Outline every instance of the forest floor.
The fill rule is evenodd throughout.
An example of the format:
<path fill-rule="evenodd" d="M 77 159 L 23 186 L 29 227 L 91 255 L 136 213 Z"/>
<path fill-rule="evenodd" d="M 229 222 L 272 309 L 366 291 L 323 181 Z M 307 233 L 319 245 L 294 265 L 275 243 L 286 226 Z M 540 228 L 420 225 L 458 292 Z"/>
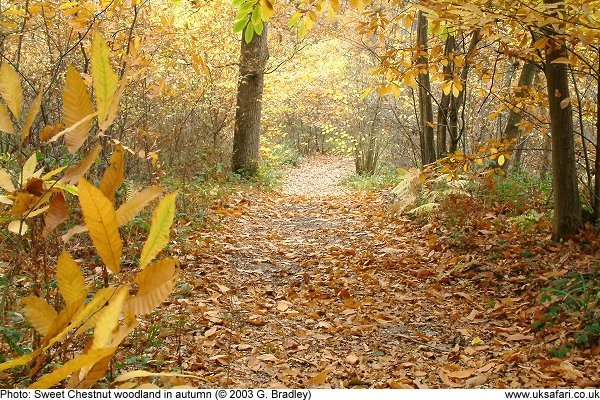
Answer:
<path fill-rule="evenodd" d="M 386 215 L 385 195 L 355 192 L 338 185 L 353 169 L 352 161 L 321 157 L 287 170 L 282 189 L 274 192 L 246 191 L 231 196 L 228 201 L 213 208 L 214 226 L 194 233 L 181 248 L 182 272 L 176 298 L 166 308 L 170 313 L 159 313 L 148 324 L 161 324 L 160 345 L 146 349 L 154 359 L 169 360 L 161 369 L 168 370 L 178 367 L 202 376 L 201 387 L 364 387 L 387 388 L 484 387 L 576 387 L 600 385 L 600 348 L 592 346 L 571 351 L 566 358 L 553 358 L 548 351 L 565 342 L 565 333 L 559 329 L 535 333 L 531 328 L 534 316 L 540 314 L 541 306 L 536 299 L 541 282 L 565 273 L 569 262 L 588 263 L 595 255 L 577 254 L 572 244 L 539 246 L 528 238 L 511 241 L 510 237 L 499 238 L 483 231 L 475 244 L 449 242 L 435 222 L 425 223 Z M 504 250 L 497 249 L 499 240 L 505 240 Z M 528 247 L 520 252 L 511 246 Z M 165 321 L 178 319 L 179 324 Z"/>

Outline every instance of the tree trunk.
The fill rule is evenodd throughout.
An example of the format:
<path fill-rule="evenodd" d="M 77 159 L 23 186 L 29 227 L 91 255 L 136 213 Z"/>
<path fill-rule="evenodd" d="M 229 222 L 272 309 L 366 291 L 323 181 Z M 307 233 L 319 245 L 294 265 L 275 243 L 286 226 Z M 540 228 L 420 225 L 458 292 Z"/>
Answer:
<path fill-rule="evenodd" d="M 458 97 L 452 97 L 450 103 L 449 123 L 450 145 L 449 153 L 453 153 L 456 152 L 458 148 L 458 144 L 464 130 L 464 125 L 459 134 L 458 125 L 458 113 L 460 109 L 464 104 L 466 99 L 467 81 L 470 69 L 471 59 L 474 55 L 476 50 L 476 47 L 480 40 L 479 36 L 480 30 L 475 30 L 472 35 L 468 50 L 465 55 L 465 63 L 461 71 L 460 80 L 463 86 L 463 90 L 460 92 Z"/>
<path fill-rule="evenodd" d="M 593 218 L 596 222 L 600 221 L 600 79 L 598 79 L 597 94 L 597 115 L 596 128 L 595 161 L 594 172 L 595 176 L 594 178 L 593 207 Z M 600 63 L 600 50 L 599 52 L 599 65 Z"/>
<path fill-rule="evenodd" d="M 520 77 L 518 82 L 518 86 L 515 90 L 514 97 L 514 102 L 517 103 L 521 99 L 527 96 L 529 88 L 531 87 L 539 68 L 532 62 L 528 62 L 523 66 Z M 511 140 L 518 140 L 520 136 L 518 125 L 521 122 L 522 110 L 515 107 L 509 113 L 507 124 L 502 137 Z M 510 162 L 508 159 L 502 167 L 507 172 Z M 519 169 L 519 163 L 515 157 L 515 167 Z M 516 147 L 521 147 L 521 146 L 515 143 Z"/>
<path fill-rule="evenodd" d="M 420 71 L 418 76 L 420 121 L 421 127 L 420 137 L 421 147 L 421 161 L 423 165 L 431 163 L 436 160 L 434 135 L 433 114 L 430 79 L 427 54 L 428 48 L 427 38 L 428 26 L 427 19 L 423 13 L 419 10 L 418 14 L 417 37 L 417 44 L 420 55 L 417 61 Z"/>
<path fill-rule="evenodd" d="M 250 43 L 246 43 L 243 32 L 241 41 L 240 76 L 238 81 L 236 113 L 234 131 L 232 167 L 235 172 L 251 175 L 255 174 L 259 166 L 261 106 L 264 83 L 264 69 L 268 58 L 267 37 L 267 28 L 266 23 L 261 35 L 255 35 Z"/>
<path fill-rule="evenodd" d="M 559 240 L 568 235 L 576 234 L 582 222 L 582 215 L 577 182 L 577 176 L 574 147 L 573 113 L 571 103 L 561 105 L 562 101 L 569 98 L 568 72 L 565 64 L 552 62 L 557 59 L 568 56 L 564 43 L 552 27 L 548 26 L 546 32 L 550 39 L 549 43 L 546 48 L 545 73 L 548 91 L 550 122 L 552 141 L 552 160 L 554 195 L 554 215 L 553 240 Z M 547 4 L 557 4 L 563 0 L 543 0 Z M 556 15 L 558 10 L 554 9 L 550 13 Z M 564 10 L 564 3 L 558 8 Z"/>
<path fill-rule="evenodd" d="M 439 105 L 437 117 L 436 134 L 437 153 L 438 157 L 442 157 L 448 153 L 447 142 L 447 132 L 449 116 L 449 109 L 452 93 L 446 94 L 442 93 L 442 97 Z M 445 43 L 444 55 L 447 57 L 455 50 L 455 37 L 449 33 Z M 453 66 L 453 62 L 448 62 L 448 65 L 444 66 L 443 73 L 444 71 L 444 79 L 447 80 L 452 79 Z"/>

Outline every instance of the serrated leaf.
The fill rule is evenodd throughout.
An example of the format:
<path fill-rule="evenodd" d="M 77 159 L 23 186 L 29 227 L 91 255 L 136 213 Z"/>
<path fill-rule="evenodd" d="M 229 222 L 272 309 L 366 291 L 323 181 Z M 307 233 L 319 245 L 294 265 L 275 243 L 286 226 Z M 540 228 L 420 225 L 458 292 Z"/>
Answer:
<path fill-rule="evenodd" d="M 42 238 L 47 238 L 53 230 L 66 220 L 68 216 L 68 209 L 64 193 L 61 191 L 53 194 L 50 200 L 50 205 L 48 211 L 44 217 L 44 227 L 42 233 Z"/>
<path fill-rule="evenodd" d="M 174 219 L 176 203 L 177 190 L 164 197 L 159 203 L 153 213 L 152 219 L 152 223 L 148 237 L 141 252 L 140 263 L 140 268 L 143 269 L 163 248 L 169 242 L 170 229 Z"/>
<path fill-rule="evenodd" d="M 83 333 L 97 324 L 96 322 L 100 315 L 98 312 L 110 299 L 116 291 L 116 287 L 110 286 L 109 287 L 98 290 L 90 302 L 86 305 L 79 318 L 79 323 L 73 327 L 77 327 L 76 335 Z"/>
<path fill-rule="evenodd" d="M 92 151 L 83 159 L 77 164 L 73 167 L 66 170 L 65 174 L 61 181 L 67 184 L 77 184 L 79 180 L 91 167 L 94 163 L 99 154 L 101 149 L 101 145 L 96 145 Z"/>
<path fill-rule="evenodd" d="M 109 165 L 105 171 L 100 183 L 99 186 L 100 191 L 112 202 L 114 201 L 114 196 L 117 190 L 122 184 L 124 181 L 124 157 L 125 151 L 122 145 L 118 145 L 113 152 L 110 160 Z"/>
<path fill-rule="evenodd" d="M 0 66 L 0 94 L 17 120 L 20 120 L 23 102 L 23 94 L 19 75 L 13 67 L 5 61 Z"/>
<path fill-rule="evenodd" d="M 108 269 L 115 274 L 119 272 L 120 268 L 120 259 L 122 252 L 122 242 L 119 234 L 116 213 L 111 202 L 107 199 L 101 191 L 81 177 L 78 186 L 78 194 L 84 219 L 87 226 L 94 245 L 98 254 Z"/>
<path fill-rule="evenodd" d="M 111 344 L 113 333 L 119 322 L 124 303 L 129 294 L 129 285 L 125 285 L 120 287 L 110 300 L 108 305 L 101 310 L 95 324 L 93 341 L 92 345 L 92 349 L 105 347 Z"/>
<path fill-rule="evenodd" d="M 72 65 L 68 65 L 65 84 L 63 91 L 63 119 L 66 127 L 71 127 L 83 120 L 85 121 L 66 134 L 66 145 L 69 152 L 74 154 L 83 144 L 88 136 L 93 124 L 92 119 L 84 119 L 89 115 L 94 114 L 94 110 L 88 89 L 83 79 L 77 70 Z"/>
<path fill-rule="evenodd" d="M 137 194 L 130 200 L 119 207 L 116 212 L 118 225 L 120 226 L 126 224 L 130 221 L 144 208 L 162 193 L 162 188 L 154 186 L 146 189 Z"/>
<path fill-rule="evenodd" d="M 24 306 L 24 313 L 27 319 L 36 330 L 39 333 L 44 336 L 46 335 L 50 327 L 56 318 L 57 314 L 53 307 L 52 307 L 42 298 L 33 296 L 29 296 L 22 299 Z"/>
<path fill-rule="evenodd" d="M 10 176 L 4 169 L 0 168 L 0 188 L 1 188 L 7 192 L 10 193 L 15 191 L 15 189 L 14 185 Z"/>
<path fill-rule="evenodd" d="M 57 317 L 52 324 L 44 338 L 44 344 L 46 348 L 63 339 L 70 330 L 74 328 L 70 324 L 74 317 L 80 314 L 84 303 L 84 298 L 80 301 L 72 304 L 65 307 L 59 312 Z"/>
<path fill-rule="evenodd" d="M 164 259 L 152 264 L 138 274 L 135 279 L 138 285 L 138 293 L 127 301 L 125 308 L 135 315 L 141 315 L 149 313 L 159 305 L 169 296 L 173 289 L 178 275 L 178 269 L 179 261 L 175 259 Z"/>
<path fill-rule="evenodd" d="M 105 40 L 97 30 L 92 38 L 91 63 L 91 71 L 93 79 L 94 92 L 98 114 L 99 125 L 101 125 L 108 119 L 109 113 L 109 109 L 111 105 L 118 86 L 118 77 L 110 65 L 110 51 L 108 45 Z"/>
<path fill-rule="evenodd" d="M 114 353 L 116 349 L 114 346 L 109 348 L 105 348 L 92 350 L 73 359 L 56 369 L 50 373 L 45 375 L 36 382 L 30 385 L 28 389 L 37 389 L 50 388 L 67 377 L 74 372 L 83 368 L 90 367 L 100 360 Z"/>
<path fill-rule="evenodd" d="M 21 133 L 21 141 L 23 141 L 29 136 L 31 128 L 38 114 L 41 107 L 43 90 L 40 91 L 34 100 L 31 104 L 26 115 Z"/>
<path fill-rule="evenodd" d="M 14 134 L 14 128 L 12 120 L 7 107 L 3 104 L 0 103 L 0 132 L 4 132 L 8 134 Z"/>
<path fill-rule="evenodd" d="M 71 374 L 71 378 L 65 388 L 70 388 L 85 389 L 90 388 L 98 381 L 104 378 L 110 364 L 113 355 L 111 354 L 96 362 L 89 370 L 87 373 L 84 373 L 85 369 L 79 369 Z"/>
<path fill-rule="evenodd" d="M 58 259 L 56 278 L 60 292 L 67 306 L 80 301 L 87 296 L 87 292 L 84 277 L 79 266 L 67 251 L 63 250 Z"/>

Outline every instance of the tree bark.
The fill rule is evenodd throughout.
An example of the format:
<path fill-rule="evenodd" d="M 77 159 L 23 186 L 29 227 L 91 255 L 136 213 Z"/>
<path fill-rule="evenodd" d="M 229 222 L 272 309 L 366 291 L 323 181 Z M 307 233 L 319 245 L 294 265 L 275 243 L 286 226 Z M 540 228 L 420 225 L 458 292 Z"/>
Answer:
<path fill-rule="evenodd" d="M 567 57 L 567 53 L 564 42 L 558 35 L 551 26 L 546 28 L 546 32 L 550 40 L 545 52 L 545 73 L 548 91 L 550 122 L 552 141 L 552 160 L 554 195 L 554 215 L 553 240 L 559 240 L 576 233 L 582 222 L 582 213 L 577 182 L 577 176 L 574 145 L 573 112 L 571 102 L 561 104 L 562 101 L 569 98 L 568 72 L 566 64 L 552 62 L 558 58 Z M 557 4 L 563 0 L 543 0 L 547 4 Z M 557 14 L 556 9 L 551 9 L 551 14 Z M 564 10 L 564 3 L 558 8 Z"/>
<path fill-rule="evenodd" d="M 470 59 L 475 54 L 476 47 L 480 40 L 479 35 L 479 29 L 473 32 L 470 44 L 465 56 L 465 63 L 461 72 L 460 78 L 463 88 L 458 97 L 452 97 L 450 103 L 449 123 L 450 145 L 449 153 L 453 153 L 456 152 L 458 148 L 458 144 L 461 138 L 464 126 L 459 135 L 458 126 L 458 111 L 463 106 L 466 99 L 467 81 L 471 63 Z"/>
<path fill-rule="evenodd" d="M 255 35 L 250 43 L 246 43 L 243 32 L 241 41 L 240 74 L 238 82 L 236 111 L 234 131 L 232 166 L 234 171 L 244 174 L 251 175 L 255 174 L 259 165 L 260 153 L 260 129 L 262 97 L 264 82 L 264 69 L 268 58 L 267 35 L 267 23 L 261 35 Z"/>
<path fill-rule="evenodd" d="M 428 31 L 428 24 L 427 19 L 423 13 L 419 10 L 418 14 L 417 35 L 417 45 L 420 56 L 417 61 L 420 71 L 418 78 L 419 92 L 418 90 L 421 130 L 420 134 L 421 152 L 421 161 L 423 165 L 435 162 L 436 159 L 435 148 L 432 101 L 431 96 L 431 89 L 427 51 L 428 51 L 427 35 Z"/>
<path fill-rule="evenodd" d="M 449 109 L 452 93 L 446 94 L 442 93 L 442 97 L 438 109 L 436 129 L 436 137 L 437 153 L 438 157 L 442 157 L 448 153 L 447 142 L 447 138 L 449 114 Z M 455 50 L 455 37 L 449 33 L 445 43 L 444 55 L 447 57 Z M 444 71 L 444 79 L 447 80 L 452 79 L 453 66 L 453 62 L 448 62 L 448 65 L 444 66 L 443 73 Z"/>
<path fill-rule="evenodd" d="M 523 67 L 518 82 L 518 86 L 515 90 L 514 97 L 514 102 L 516 103 L 521 99 L 527 95 L 527 92 L 532 85 L 539 68 L 532 62 L 528 62 Z M 509 113 L 507 124 L 502 137 L 511 140 L 518 140 L 520 137 L 520 132 L 518 125 L 522 119 L 522 110 L 515 107 Z M 506 172 L 510 164 L 510 160 L 506 160 L 505 164 L 502 167 Z M 519 168 L 519 163 L 515 157 L 515 167 Z M 522 146 L 514 144 L 518 147 Z"/>
<path fill-rule="evenodd" d="M 595 157 L 594 176 L 593 207 L 593 220 L 597 222 L 600 221 L 600 78 L 597 77 L 598 81 L 597 91 L 596 132 Z M 599 71 L 600 69 L 600 50 L 599 52 Z"/>

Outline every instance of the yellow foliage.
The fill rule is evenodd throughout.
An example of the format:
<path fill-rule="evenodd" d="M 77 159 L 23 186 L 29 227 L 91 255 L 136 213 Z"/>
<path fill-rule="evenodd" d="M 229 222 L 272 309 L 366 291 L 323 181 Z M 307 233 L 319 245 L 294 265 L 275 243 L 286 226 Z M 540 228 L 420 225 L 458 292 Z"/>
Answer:
<path fill-rule="evenodd" d="M 85 285 L 84 277 L 78 265 L 68 252 L 67 253 L 64 249 L 58 259 L 56 278 L 60 291 L 67 305 L 70 305 L 85 299 L 87 292 Z"/>
<path fill-rule="evenodd" d="M 44 299 L 33 296 L 26 297 L 21 300 L 24 305 L 24 313 L 27 319 L 40 335 L 46 335 L 52 324 L 57 317 L 57 313 Z"/>
<path fill-rule="evenodd" d="M 115 274 L 119 272 L 120 268 L 120 259 L 122 252 L 122 242 L 119 234 L 116 213 L 111 202 L 105 196 L 100 190 L 88 182 L 83 178 L 81 178 L 78 185 L 78 194 L 85 222 L 89 230 L 90 236 L 99 255 L 108 269 Z"/>
<path fill-rule="evenodd" d="M 142 250 L 140 261 L 140 268 L 143 269 L 163 248 L 167 244 L 169 240 L 170 229 L 174 218 L 175 212 L 177 191 L 166 195 L 160 202 L 153 213 L 151 229 L 146 242 Z"/>

